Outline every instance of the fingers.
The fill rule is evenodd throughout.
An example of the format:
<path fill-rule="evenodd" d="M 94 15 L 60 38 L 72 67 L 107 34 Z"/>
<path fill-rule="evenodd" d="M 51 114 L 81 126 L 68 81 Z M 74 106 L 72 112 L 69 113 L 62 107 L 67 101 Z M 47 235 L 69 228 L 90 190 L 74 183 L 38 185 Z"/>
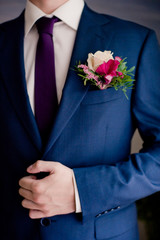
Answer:
<path fill-rule="evenodd" d="M 19 190 L 19 194 L 24 198 L 28 200 L 34 201 L 33 200 L 33 193 L 30 191 L 23 188 L 20 188 Z"/>
<path fill-rule="evenodd" d="M 34 219 L 37 218 L 47 217 L 60 214 L 65 214 L 70 213 L 75 211 L 75 202 L 73 182 L 73 174 L 72 170 L 65 166 L 61 164 L 56 162 L 42 161 L 39 160 L 29 167 L 27 170 L 30 174 L 45 173 L 49 173 L 49 175 L 41 179 L 37 179 L 35 176 L 31 175 L 32 176 L 23 177 L 19 182 L 20 188 L 19 193 L 24 199 L 22 202 L 22 206 L 29 209 L 29 216 Z"/>
<path fill-rule="evenodd" d="M 19 182 L 19 184 L 22 188 L 32 191 L 33 187 L 37 182 L 38 180 L 37 181 L 35 176 L 27 176 L 22 178 L 21 178 Z"/>
<path fill-rule="evenodd" d="M 35 219 L 46 217 L 54 216 L 54 212 L 53 211 L 51 212 L 48 208 L 46 204 L 37 204 L 31 201 L 24 199 L 22 202 L 22 206 L 25 208 L 30 210 L 29 213 L 30 218 Z"/>
<path fill-rule="evenodd" d="M 21 188 L 19 190 L 19 194 L 25 199 L 22 202 L 22 206 L 26 208 L 31 209 L 45 211 L 45 212 L 48 211 L 47 204 L 48 206 L 48 199 L 44 195 L 31 192 L 31 191 Z"/>
<path fill-rule="evenodd" d="M 36 210 L 30 210 L 29 213 L 29 217 L 32 219 L 37 219 L 45 217 L 50 217 L 48 216 L 44 213 L 42 211 Z M 52 216 L 54 216 L 53 214 Z"/>
<path fill-rule="evenodd" d="M 40 208 L 41 207 L 37 204 L 29 200 L 25 199 L 22 201 L 22 206 L 25 208 L 33 210 L 39 210 Z"/>
<path fill-rule="evenodd" d="M 39 161 L 37 161 L 32 165 L 27 168 L 27 172 L 30 173 L 34 174 L 33 173 L 45 172 L 54 173 L 55 169 L 57 163 L 48 161 L 37 160 Z"/>

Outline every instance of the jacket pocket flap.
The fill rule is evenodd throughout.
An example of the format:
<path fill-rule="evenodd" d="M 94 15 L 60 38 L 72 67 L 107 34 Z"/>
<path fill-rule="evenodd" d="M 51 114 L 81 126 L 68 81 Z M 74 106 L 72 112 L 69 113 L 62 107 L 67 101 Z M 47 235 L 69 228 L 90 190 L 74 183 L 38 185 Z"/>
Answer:
<path fill-rule="evenodd" d="M 116 210 L 107 214 L 107 213 L 97 218 L 97 219 L 95 222 L 95 227 L 96 239 L 101 240 L 105 239 L 109 239 L 115 237 L 124 233 L 134 226 L 136 224 L 137 220 L 136 208 L 134 204 L 133 204 L 119 210 Z"/>

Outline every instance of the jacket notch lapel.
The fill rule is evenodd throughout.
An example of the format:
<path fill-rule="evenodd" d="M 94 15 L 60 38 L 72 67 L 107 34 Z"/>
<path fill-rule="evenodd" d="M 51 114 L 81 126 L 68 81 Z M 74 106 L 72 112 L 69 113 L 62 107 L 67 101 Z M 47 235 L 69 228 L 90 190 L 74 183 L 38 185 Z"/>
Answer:
<path fill-rule="evenodd" d="M 69 69 L 65 85 L 63 91 L 62 97 L 58 112 L 49 140 L 47 144 L 44 152 L 43 159 L 45 159 L 49 151 L 53 146 L 56 141 L 71 118 L 79 106 L 85 95 L 87 93 L 88 87 L 84 86 L 83 82 L 76 72 L 72 70 L 77 62 L 81 61 L 82 64 L 87 62 L 88 55 L 91 51 L 93 53 L 99 50 L 104 51 L 107 46 L 110 42 L 112 37 L 109 35 L 107 42 L 104 43 L 104 40 L 101 25 L 106 24 L 110 21 L 108 19 L 101 17 L 97 23 L 94 19 L 96 13 L 92 12 L 86 5 L 83 11 L 76 38 L 71 60 Z"/>

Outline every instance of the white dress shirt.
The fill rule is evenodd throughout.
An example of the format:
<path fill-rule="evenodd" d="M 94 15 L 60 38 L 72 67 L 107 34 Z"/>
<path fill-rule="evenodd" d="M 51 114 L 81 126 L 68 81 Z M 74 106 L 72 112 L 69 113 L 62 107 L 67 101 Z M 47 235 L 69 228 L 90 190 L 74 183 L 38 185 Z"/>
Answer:
<path fill-rule="evenodd" d="M 24 58 L 27 87 L 30 102 L 33 113 L 34 113 L 34 93 L 35 71 L 35 61 L 37 44 L 39 36 L 35 23 L 39 19 L 45 16 L 50 18 L 54 16 L 58 17 L 61 21 L 54 24 L 53 33 L 53 39 L 55 55 L 56 82 L 57 89 L 58 103 L 61 100 L 62 92 L 65 82 L 68 70 L 73 48 L 78 27 L 80 19 L 84 6 L 84 0 L 69 0 L 64 4 L 54 11 L 52 14 L 48 15 L 46 14 L 36 6 L 28 0 L 27 0 L 25 12 L 25 25 L 24 48 Z M 74 174 L 73 172 L 73 178 L 75 190 L 76 212 L 81 212 L 81 208 L 79 196 Z"/>

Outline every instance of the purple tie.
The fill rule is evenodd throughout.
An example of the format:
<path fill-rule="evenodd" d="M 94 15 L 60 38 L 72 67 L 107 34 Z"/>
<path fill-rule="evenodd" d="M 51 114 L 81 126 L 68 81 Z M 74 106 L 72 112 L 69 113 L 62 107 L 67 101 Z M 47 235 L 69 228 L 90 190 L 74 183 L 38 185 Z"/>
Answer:
<path fill-rule="evenodd" d="M 36 22 L 37 30 L 38 28 L 39 38 L 37 46 L 36 58 L 35 67 L 35 116 L 41 136 L 44 144 L 47 141 L 56 115 L 58 107 L 57 94 L 56 87 L 55 72 L 54 49 L 52 36 L 53 34 L 53 28 L 54 24 L 60 20 L 56 18 L 49 18 L 43 17 Z"/>

